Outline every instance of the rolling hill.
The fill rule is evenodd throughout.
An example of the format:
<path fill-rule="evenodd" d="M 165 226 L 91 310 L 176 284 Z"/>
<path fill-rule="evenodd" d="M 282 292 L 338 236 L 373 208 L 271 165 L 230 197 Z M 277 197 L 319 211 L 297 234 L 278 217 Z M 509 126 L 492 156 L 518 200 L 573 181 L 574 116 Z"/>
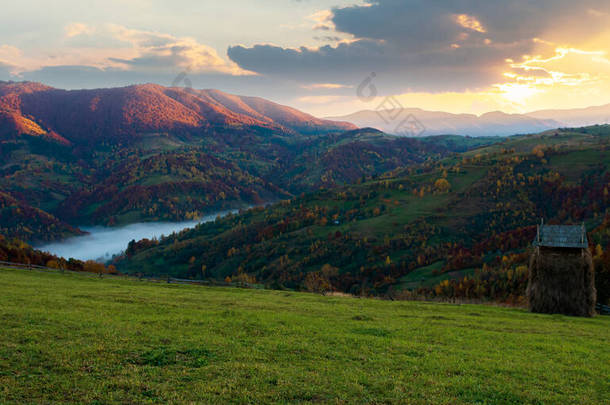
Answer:
<path fill-rule="evenodd" d="M 280 136 L 255 136 L 241 142 L 236 138 L 234 145 L 209 139 L 203 142 L 186 141 L 175 136 L 161 135 L 143 136 L 128 145 L 110 145 L 89 149 L 75 148 L 47 137 L 23 136 L 1 142 L 0 184 L 5 193 L 25 206 L 30 206 L 60 221 L 75 225 L 118 225 L 144 221 L 166 220 L 177 221 L 199 217 L 215 212 L 256 205 L 287 198 L 306 191 L 358 181 L 364 177 L 446 156 L 456 150 L 469 149 L 477 144 L 466 138 L 453 141 L 429 139 L 423 141 L 389 136 L 375 130 L 364 129 L 323 136 L 306 136 L 291 138 Z M 32 222 L 16 216 L 11 227 L 0 226 L 0 232 L 10 237 L 16 225 Z M 44 240 L 68 235 L 47 229 Z M 29 241 L 35 240 L 36 232 L 23 231 L 17 234 Z M 225 141 L 235 134 L 225 134 Z M 485 140 L 484 145 L 494 140 Z"/>
<path fill-rule="evenodd" d="M 484 266 L 509 266 L 503 269 L 513 271 L 526 260 L 518 255 L 503 262 L 503 255 L 522 252 L 530 244 L 539 218 L 565 223 L 585 221 L 591 230 L 602 223 L 610 206 L 610 162 L 609 158 L 610 132 L 608 126 L 574 130 L 557 130 L 534 135 L 510 137 L 502 142 L 445 158 L 397 169 L 365 182 L 321 190 L 284 201 L 271 207 L 252 209 L 240 215 L 228 216 L 152 243 L 132 244 L 118 265 L 123 271 L 197 278 L 251 280 L 276 288 L 316 289 L 321 288 L 366 295 L 388 295 L 404 288 L 417 288 L 423 284 L 413 282 L 439 275 L 463 277 Z M 520 277 L 520 287 L 503 290 L 496 287 L 497 300 L 520 300 L 518 292 L 525 285 Z M 601 233 L 596 242 L 605 246 L 610 240 Z"/>

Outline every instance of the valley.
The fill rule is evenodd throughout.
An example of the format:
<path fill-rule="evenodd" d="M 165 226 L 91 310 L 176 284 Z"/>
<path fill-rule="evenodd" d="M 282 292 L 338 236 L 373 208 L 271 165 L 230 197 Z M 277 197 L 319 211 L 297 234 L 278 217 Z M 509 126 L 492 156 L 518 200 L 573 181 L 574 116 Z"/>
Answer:
<path fill-rule="evenodd" d="M 609 0 L 401 1 L 396 0 L 172 1 L 4 1 L 0 21 L 0 404 L 201 404 L 610 405 L 610 4 Z"/>
<path fill-rule="evenodd" d="M 86 261 L 100 259 L 122 273 L 257 285 L 269 288 L 322 292 L 335 291 L 361 296 L 450 298 L 461 297 L 523 305 L 527 249 L 539 218 L 560 222 L 584 222 L 603 251 L 608 244 L 608 152 L 610 130 L 605 126 L 550 130 L 536 134 L 501 137 L 470 137 L 447 135 L 412 138 L 392 136 L 371 128 L 348 129 L 348 124 L 312 120 L 295 110 L 267 102 L 209 91 L 197 95 L 197 109 L 189 91 L 158 86 L 138 86 L 100 91 L 66 92 L 26 83 L 5 85 L 3 102 L 15 111 L 37 113 L 27 118 L 49 133 L 53 131 L 42 110 L 30 110 L 54 97 L 122 100 L 123 117 L 131 116 L 135 126 L 126 127 L 126 121 L 118 119 L 114 138 L 83 138 L 81 129 L 63 126 L 61 139 L 32 131 L 33 124 L 23 125 L 1 139 L 0 234 L 28 242 L 59 257 L 24 252 L 44 265 L 50 260 L 75 269 L 98 268 Z M 204 102 L 218 109 L 232 107 L 231 114 L 245 114 L 260 121 L 262 112 L 269 114 L 264 131 L 258 121 L 216 131 L 196 125 L 187 130 L 174 127 L 176 120 L 156 121 L 158 133 L 151 133 L 149 109 L 132 106 L 155 105 L 176 116 L 175 108 L 195 114 Z M 6 256 L 11 258 L 18 243 L 8 242 Z M 81 259 L 71 265 L 60 257 Z M 217 213 L 232 212 L 219 219 Z"/>
<path fill-rule="evenodd" d="M 116 255 L 123 253 L 131 240 L 154 239 L 190 228 L 202 223 L 213 221 L 216 217 L 225 215 L 229 212 L 224 211 L 190 221 L 176 222 L 150 222 L 129 224 L 125 226 L 81 228 L 87 235 L 76 236 L 46 244 L 34 246 L 38 249 L 60 257 L 70 257 L 80 260 L 97 260 L 103 262 L 108 262 Z"/>
<path fill-rule="evenodd" d="M 398 169 L 359 183 L 320 190 L 261 209 L 253 209 L 193 228 L 152 243 L 134 244 L 116 264 L 125 271 L 140 271 L 157 275 L 170 271 L 173 276 L 200 278 L 247 280 L 275 288 L 302 289 L 313 291 L 340 291 L 357 295 L 408 297 L 412 294 L 443 295 L 436 285 L 446 279 L 468 280 L 476 285 L 481 274 L 486 274 L 483 292 L 466 291 L 471 298 L 490 298 L 506 302 L 523 303 L 526 279 L 527 249 L 535 234 L 535 226 L 541 217 L 551 221 L 585 223 L 588 229 L 595 230 L 592 243 L 605 246 L 609 243 L 607 210 L 609 205 L 610 162 L 607 150 L 610 140 L 608 127 L 594 127 L 580 130 L 562 130 L 509 138 L 503 142 L 415 166 Z"/>
<path fill-rule="evenodd" d="M 253 98 L 243 99 L 218 92 L 205 92 L 197 97 L 183 89 L 164 88 L 160 86 L 138 86 L 100 91 L 62 91 L 31 83 L 0 83 L 0 107 L 31 122 L 38 121 L 37 127 L 46 128 L 43 132 L 30 130 L 33 126 L 3 127 L 6 132 L 0 139 L 0 232 L 37 244 L 82 234 L 77 226 L 118 226 L 141 222 L 191 220 L 217 212 L 242 208 L 285 199 L 318 188 L 350 183 L 367 176 L 374 176 L 396 168 L 440 158 L 454 152 L 497 141 L 494 137 L 485 139 L 446 137 L 424 141 L 393 137 L 372 129 L 344 130 L 354 128 L 351 124 L 319 120 L 290 108 Z M 177 129 L 175 115 L 195 114 L 202 108 L 202 103 L 231 117 L 241 111 L 243 124 L 214 130 L 203 124 Z M 67 127 L 64 121 L 55 123 L 45 113 L 59 102 L 93 103 L 89 112 L 67 120 L 73 125 Z M 104 103 L 115 103 L 116 117 L 110 118 L 109 137 L 98 138 L 90 127 L 92 118 L 104 113 L 100 109 Z M 266 128 L 242 115 L 246 113 L 264 119 L 253 108 L 266 112 Z M 151 109 L 160 109 L 167 121 L 151 121 Z M 220 101 L 236 111 L 220 106 Z"/>

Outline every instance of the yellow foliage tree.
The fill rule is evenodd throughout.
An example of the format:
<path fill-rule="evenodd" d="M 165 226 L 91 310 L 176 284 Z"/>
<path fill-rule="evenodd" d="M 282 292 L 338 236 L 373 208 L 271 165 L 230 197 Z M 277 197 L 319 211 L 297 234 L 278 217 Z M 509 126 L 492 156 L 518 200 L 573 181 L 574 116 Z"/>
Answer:
<path fill-rule="evenodd" d="M 59 269 L 60 267 L 59 263 L 55 260 L 49 260 L 48 262 L 47 260 L 46 267 L 47 267 L 55 269 Z"/>
<path fill-rule="evenodd" d="M 437 180 L 436 180 L 434 184 L 435 189 L 440 192 L 447 192 L 449 191 L 451 186 L 447 179 L 443 179 L 445 178 L 441 178 Z"/>

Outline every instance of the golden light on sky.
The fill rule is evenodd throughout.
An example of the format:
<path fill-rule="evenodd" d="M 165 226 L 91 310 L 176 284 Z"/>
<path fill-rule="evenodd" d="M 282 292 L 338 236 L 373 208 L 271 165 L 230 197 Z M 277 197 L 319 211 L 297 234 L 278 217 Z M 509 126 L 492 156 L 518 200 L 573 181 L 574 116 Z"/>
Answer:
<path fill-rule="evenodd" d="M 415 106 L 423 109 L 461 113 L 481 114 L 491 111 L 499 110 L 511 113 L 521 113 L 544 109 L 560 109 L 581 108 L 610 103 L 610 62 L 607 58 L 607 52 L 603 50 L 586 50 L 569 47 L 550 48 L 551 44 L 547 42 L 537 41 L 543 44 L 547 55 L 523 55 L 522 61 L 507 60 L 503 76 L 505 80 L 494 84 L 485 89 L 478 89 L 462 92 L 412 92 L 396 95 L 402 106 Z M 331 101 L 336 103 L 338 109 L 346 112 L 361 109 L 367 109 L 367 105 L 347 99 L 343 100 L 335 98 L 301 99 L 315 105 Z"/>
<path fill-rule="evenodd" d="M 169 85 L 180 72 L 187 72 L 194 86 L 268 98 L 321 116 L 345 114 L 372 107 L 381 98 L 394 95 L 404 106 L 440 111 L 481 114 L 489 111 L 526 112 L 541 109 L 577 108 L 610 103 L 610 3 L 606 0 L 581 0 L 574 2 L 551 0 L 513 0 L 504 2 L 439 0 L 435 2 L 380 0 L 344 0 L 272 1 L 226 0 L 222 2 L 178 0 L 171 5 L 145 0 L 90 0 L 85 8 L 76 0 L 57 0 L 55 8 L 39 7 L 47 11 L 41 15 L 31 14 L 32 4 L 43 0 L 28 0 L 8 4 L 0 15 L 0 80 L 33 80 L 64 88 L 109 87 L 147 82 Z M 360 82 L 374 71 L 379 98 L 365 103 L 355 94 Z"/>
<path fill-rule="evenodd" d="M 470 15 L 464 14 L 460 14 L 454 16 L 456 22 L 463 27 L 481 33 L 487 32 L 483 25 L 478 21 L 476 17 Z"/>

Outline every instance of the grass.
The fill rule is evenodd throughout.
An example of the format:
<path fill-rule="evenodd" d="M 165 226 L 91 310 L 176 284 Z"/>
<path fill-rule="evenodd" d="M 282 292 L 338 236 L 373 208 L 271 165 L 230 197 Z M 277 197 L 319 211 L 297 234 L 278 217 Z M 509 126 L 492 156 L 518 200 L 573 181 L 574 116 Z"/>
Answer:
<path fill-rule="evenodd" d="M 387 301 L 321 296 L 291 292 L 158 284 L 122 279 L 100 279 L 86 275 L 33 272 L 1 269 L 0 282 L 0 403 L 166 403 L 285 403 L 312 402 L 345 403 L 502 403 L 601 404 L 610 402 L 610 317 L 588 319 L 532 314 L 523 310 L 486 306 Z"/>
<path fill-rule="evenodd" d="M 442 281 L 448 279 L 460 279 L 475 273 L 476 269 L 472 268 L 444 273 L 434 274 L 434 271 L 440 271 L 445 263 L 443 261 L 439 261 L 427 266 L 421 267 L 414 270 L 401 278 L 397 287 L 404 289 L 416 289 L 420 287 L 433 287 Z"/>

